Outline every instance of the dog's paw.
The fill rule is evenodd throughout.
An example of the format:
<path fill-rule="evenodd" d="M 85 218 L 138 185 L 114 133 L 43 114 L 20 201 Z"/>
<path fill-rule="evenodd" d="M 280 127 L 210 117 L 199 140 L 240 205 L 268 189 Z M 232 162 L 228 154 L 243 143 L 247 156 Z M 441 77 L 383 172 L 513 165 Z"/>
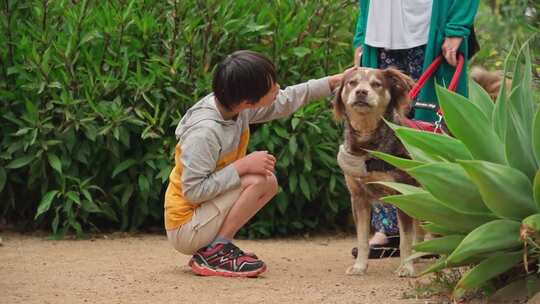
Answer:
<path fill-rule="evenodd" d="M 367 266 L 361 267 L 362 266 L 352 265 L 354 266 L 350 266 L 346 271 L 346 274 L 349 275 L 356 275 L 358 276 L 363 275 L 365 274 L 367 270 Z"/>
<path fill-rule="evenodd" d="M 400 277 L 415 277 L 416 275 L 415 267 L 414 267 L 412 263 L 409 263 L 402 265 L 396 270 L 396 274 Z"/>

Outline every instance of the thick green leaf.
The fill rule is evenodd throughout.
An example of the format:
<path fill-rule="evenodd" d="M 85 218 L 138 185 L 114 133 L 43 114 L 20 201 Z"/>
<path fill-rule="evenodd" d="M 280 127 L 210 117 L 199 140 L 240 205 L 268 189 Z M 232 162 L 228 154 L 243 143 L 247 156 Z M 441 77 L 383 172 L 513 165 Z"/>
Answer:
<path fill-rule="evenodd" d="M 435 253 L 438 254 L 449 254 L 456 249 L 460 242 L 464 239 L 465 235 L 450 235 L 446 236 L 440 237 L 425 241 L 415 245 L 413 247 L 415 251 Z"/>
<path fill-rule="evenodd" d="M 10 169 L 17 169 L 27 165 L 28 164 L 36 157 L 33 155 L 27 155 L 16 159 L 10 162 L 5 168 Z"/>
<path fill-rule="evenodd" d="M 431 223 L 427 222 L 429 223 L 424 223 L 420 225 L 425 231 L 434 234 L 442 235 L 445 236 L 450 235 L 459 234 L 459 231 L 456 230 L 451 228 L 445 227 Z"/>
<path fill-rule="evenodd" d="M 132 159 L 127 159 L 129 160 L 124 161 L 116 166 L 112 173 L 111 178 L 113 178 L 120 173 L 126 170 L 137 163 L 137 161 Z"/>
<path fill-rule="evenodd" d="M 484 204 L 480 193 L 477 188 L 472 182 L 465 171 L 460 165 L 453 163 L 433 163 L 419 166 L 406 171 L 419 182 L 436 198 L 448 207 L 463 213 L 481 214 L 492 213 Z"/>
<path fill-rule="evenodd" d="M 525 121 L 514 105 L 522 103 L 521 101 L 524 97 L 523 93 L 519 88 L 510 95 L 510 104 L 508 111 L 507 131 L 505 139 L 505 154 L 509 165 L 523 172 L 532 180 L 534 174 L 538 168 L 531 143 L 532 143 L 531 134 L 532 118 L 531 122 Z M 527 101 L 532 105 L 532 100 Z"/>
<path fill-rule="evenodd" d="M 434 263 L 429 267 L 420 273 L 420 277 L 421 276 L 431 273 L 440 271 L 447 267 L 447 258 L 445 257 L 441 257 Z"/>
<path fill-rule="evenodd" d="M 520 248 L 522 244 L 519 238 L 520 228 L 520 222 L 502 219 L 500 220 L 493 220 L 471 231 L 447 259 L 450 264 L 457 264 L 474 257 L 484 254 L 507 250 L 512 250 Z"/>
<path fill-rule="evenodd" d="M 536 213 L 539 209 L 533 199 L 532 186 L 528 178 L 522 172 L 507 166 L 481 161 L 461 161 L 459 162 L 479 189 L 485 204 L 494 214 L 502 218 L 520 220 L 529 215 Z"/>
<path fill-rule="evenodd" d="M 532 67 L 530 49 L 528 43 L 525 43 L 520 49 L 515 63 L 512 84 L 512 90 L 517 92 L 515 100 L 511 98 L 509 106 L 520 117 L 519 122 L 523 123 L 523 127 L 530 137 L 531 128 L 535 112 L 535 103 L 532 96 L 533 89 L 532 84 Z"/>
<path fill-rule="evenodd" d="M 516 251 L 518 252 L 504 253 L 492 256 L 487 258 L 465 274 L 456 285 L 454 292 L 454 296 L 458 297 L 462 296 L 465 291 L 482 286 L 485 282 L 510 269 L 519 263 L 523 258 L 523 251 Z"/>
<path fill-rule="evenodd" d="M 404 184 L 395 182 L 375 182 L 367 184 L 379 184 L 388 187 L 397 191 L 402 194 L 409 194 L 416 193 L 425 192 L 425 190 L 421 188 L 413 186 L 408 184 Z"/>
<path fill-rule="evenodd" d="M 493 113 L 492 120 L 492 125 L 495 132 L 501 141 L 501 142 L 505 142 L 507 123 L 508 102 L 507 97 L 506 85 L 501 85 L 497 98 L 495 105 L 495 109 Z M 514 50 L 515 40 L 512 45 L 508 55 L 505 59 L 504 69 L 502 83 L 504 84 L 507 80 L 506 76 L 510 70 L 511 56 Z"/>
<path fill-rule="evenodd" d="M 410 216 L 417 219 L 428 221 L 455 231 L 467 233 L 479 226 L 494 219 L 493 217 L 486 215 L 464 214 L 447 207 L 435 198 L 428 192 L 403 195 L 397 195 L 384 197 L 382 201 L 392 204 Z"/>
<path fill-rule="evenodd" d="M 533 215 L 532 215 L 524 219 L 522 222 L 523 225 L 533 229 L 539 233 L 540 233 L 540 213 L 538 213 Z"/>
<path fill-rule="evenodd" d="M 500 126 L 495 125 L 500 136 L 502 131 L 506 147 L 506 154 L 509 164 L 525 173 L 531 178 L 538 167 L 538 161 L 535 160 L 534 149 L 530 145 L 534 134 L 531 129 L 534 120 L 535 106 L 532 96 L 532 72 L 531 57 L 528 43 L 525 43 L 519 51 L 514 66 L 514 70 L 512 82 L 512 92 L 507 102 L 501 102 L 501 109 L 497 109 L 497 119 L 501 120 Z M 508 58 L 505 67 L 505 74 L 509 69 Z M 501 89 L 505 88 L 504 84 Z"/>
<path fill-rule="evenodd" d="M 456 139 L 446 135 L 437 134 L 432 132 L 426 132 L 408 128 L 397 128 L 395 131 L 397 135 L 409 151 L 413 147 L 431 155 L 437 158 L 441 157 L 449 161 L 453 161 L 457 159 L 472 159 L 472 156 L 463 143 Z"/>
<path fill-rule="evenodd" d="M 47 155 L 48 157 L 48 161 L 52 168 L 58 172 L 58 173 L 62 174 L 62 165 L 60 160 L 56 155 L 52 153 L 48 153 Z"/>
<path fill-rule="evenodd" d="M 408 145 L 408 143 L 402 141 L 405 147 L 413 160 L 421 162 L 437 162 L 442 160 L 442 158 L 440 157 L 435 157 L 432 155 L 426 152 L 414 145 Z M 407 129 L 407 128 L 397 125 L 385 120 L 386 124 L 391 127 L 394 131 L 396 131 L 400 129 Z"/>
<path fill-rule="evenodd" d="M 404 170 L 425 164 L 425 162 L 420 162 L 420 161 L 403 158 L 397 157 L 392 155 L 377 151 L 369 151 L 369 154 L 380 159 L 385 161 L 393 166 L 398 168 Z"/>
<path fill-rule="evenodd" d="M 36 219 L 43 213 L 49 210 L 52 202 L 59 192 L 60 191 L 54 190 L 47 192 L 43 197 L 40 203 L 39 203 L 37 211 L 35 215 L 34 219 Z"/>
<path fill-rule="evenodd" d="M 485 160 L 502 164 L 506 163 L 503 151 L 503 144 L 491 127 L 489 120 L 479 108 L 464 97 L 448 90 L 438 85 L 436 88 L 437 95 L 444 114 L 446 123 L 452 134 L 462 142 L 476 159 Z"/>
<path fill-rule="evenodd" d="M 538 170 L 535 177 L 533 181 L 533 195 L 536 203 L 539 209 L 540 209 L 540 170 Z M 1 187 L 0 189 L 1 191 Z"/>
<path fill-rule="evenodd" d="M 534 154 L 537 164 L 540 164 L 540 106 L 538 106 L 535 116 L 533 125 L 532 136 L 532 146 Z"/>
<path fill-rule="evenodd" d="M 491 123 L 493 113 L 495 106 L 493 101 L 487 92 L 477 83 L 471 79 L 469 82 L 469 100 L 477 106 L 483 113 L 487 118 L 490 123 Z"/>

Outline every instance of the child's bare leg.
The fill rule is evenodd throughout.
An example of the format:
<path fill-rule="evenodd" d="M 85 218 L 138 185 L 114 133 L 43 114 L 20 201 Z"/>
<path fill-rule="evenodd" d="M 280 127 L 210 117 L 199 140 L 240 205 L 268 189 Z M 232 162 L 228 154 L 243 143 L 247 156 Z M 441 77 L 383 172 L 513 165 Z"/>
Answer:
<path fill-rule="evenodd" d="M 278 185 L 275 175 L 268 176 L 252 174 L 248 174 L 241 177 L 242 191 L 238 199 L 231 208 L 223 223 L 221 228 L 218 233 L 218 237 L 222 237 L 228 239 L 233 239 L 240 228 L 246 224 L 248 220 L 254 216 L 278 191 Z"/>

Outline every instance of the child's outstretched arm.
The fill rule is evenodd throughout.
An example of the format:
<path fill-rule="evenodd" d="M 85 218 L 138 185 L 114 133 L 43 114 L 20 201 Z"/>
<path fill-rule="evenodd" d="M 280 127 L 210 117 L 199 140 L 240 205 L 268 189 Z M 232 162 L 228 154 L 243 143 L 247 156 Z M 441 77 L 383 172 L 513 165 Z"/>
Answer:
<path fill-rule="evenodd" d="M 272 120 L 289 116 L 301 107 L 311 101 L 330 96 L 332 92 L 339 84 L 343 74 L 335 74 L 337 75 L 330 76 L 315 80 L 310 80 L 304 83 L 290 86 L 279 92 L 275 100 L 270 106 L 261 108 L 248 110 L 249 111 L 250 123 L 258 123 Z"/>

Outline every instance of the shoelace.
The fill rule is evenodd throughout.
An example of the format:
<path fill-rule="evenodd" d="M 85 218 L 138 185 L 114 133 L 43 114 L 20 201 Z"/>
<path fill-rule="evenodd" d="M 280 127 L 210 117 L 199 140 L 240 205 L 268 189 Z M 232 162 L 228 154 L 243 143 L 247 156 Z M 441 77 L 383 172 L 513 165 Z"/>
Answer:
<path fill-rule="evenodd" d="M 232 246 L 231 250 L 232 256 L 234 258 L 240 257 L 238 256 L 244 255 L 244 252 L 238 247 L 231 243 L 231 248 Z"/>
<path fill-rule="evenodd" d="M 222 250 L 223 254 L 227 252 L 231 254 L 231 257 L 235 259 L 239 257 L 240 256 L 244 255 L 244 253 L 240 248 L 235 245 L 231 243 L 227 243 Z"/>

